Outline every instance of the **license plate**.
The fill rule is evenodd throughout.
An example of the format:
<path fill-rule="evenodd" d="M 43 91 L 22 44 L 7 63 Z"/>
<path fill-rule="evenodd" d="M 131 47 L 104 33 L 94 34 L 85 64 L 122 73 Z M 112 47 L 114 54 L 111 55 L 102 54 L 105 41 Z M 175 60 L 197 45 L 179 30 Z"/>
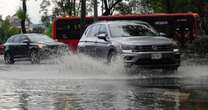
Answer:
<path fill-rule="evenodd" d="M 155 60 L 160 59 L 162 58 L 162 54 L 160 53 L 153 53 L 155 54 L 151 54 L 151 58 Z"/>

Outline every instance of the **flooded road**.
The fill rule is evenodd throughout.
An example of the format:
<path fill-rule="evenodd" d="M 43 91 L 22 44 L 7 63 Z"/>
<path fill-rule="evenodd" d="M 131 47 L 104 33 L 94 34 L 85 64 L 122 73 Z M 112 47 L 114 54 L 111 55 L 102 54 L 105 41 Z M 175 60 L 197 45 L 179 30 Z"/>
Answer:
<path fill-rule="evenodd" d="M 143 70 L 132 73 L 126 73 L 123 69 L 121 64 L 117 63 L 116 65 L 108 66 L 89 58 L 84 58 L 76 56 L 70 56 L 72 57 L 50 61 L 46 61 L 38 65 L 31 65 L 30 62 L 18 62 L 13 65 L 4 65 L 1 57 L 0 60 L 0 110 L 175 110 L 206 109 L 208 104 L 208 65 L 204 64 L 197 64 L 188 62 L 184 62 L 177 72 L 170 73 L 159 70 Z"/>

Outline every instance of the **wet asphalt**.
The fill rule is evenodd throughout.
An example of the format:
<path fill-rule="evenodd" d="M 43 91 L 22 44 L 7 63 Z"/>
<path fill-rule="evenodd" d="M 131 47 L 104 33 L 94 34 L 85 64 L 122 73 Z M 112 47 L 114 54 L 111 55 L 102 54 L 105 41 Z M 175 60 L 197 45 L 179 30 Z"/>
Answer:
<path fill-rule="evenodd" d="M 37 65 L 32 64 L 29 62 L 18 62 L 12 65 L 8 65 L 4 64 L 2 56 L 0 58 L 0 109 L 3 110 L 198 110 L 204 110 L 208 109 L 208 66 L 205 59 L 192 59 L 184 60 L 178 71 L 173 72 L 158 70 L 140 70 L 129 73 L 123 70 L 122 66 L 119 64 L 108 66 L 92 59 L 88 58 L 83 58 L 75 56 L 71 56 L 66 58 L 55 60 L 46 60 Z"/>

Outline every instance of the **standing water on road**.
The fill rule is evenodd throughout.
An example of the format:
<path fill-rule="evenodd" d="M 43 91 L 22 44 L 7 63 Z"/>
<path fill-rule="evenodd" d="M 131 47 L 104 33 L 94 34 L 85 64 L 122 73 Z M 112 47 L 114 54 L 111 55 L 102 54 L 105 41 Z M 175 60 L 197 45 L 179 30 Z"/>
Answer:
<path fill-rule="evenodd" d="M 191 65 L 183 64 L 176 73 L 167 74 L 159 70 L 143 70 L 136 74 L 128 74 L 123 68 L 123 64 L 118 62 L 114 65 L 109 66 L 91 58 L 84 56 L 79 56 L 73 55 L 67 57 L 59 58 L 52 60 L 43 61 L 40 65 L 31 65 L 30 62 L 18 62 L 13 65 L 0 64 L 0 109 L 3 110 L 66 110 L 110 110 L 114 109 L 119 110 L 137 110 L 135 109 L 150 110 L 160 109 L 169 110 L 177 110 L 205 108 L 208 103 L 207 98 L 208 94 L 206 85 L 208 80 L 207 70 L 207 65 Z"/>

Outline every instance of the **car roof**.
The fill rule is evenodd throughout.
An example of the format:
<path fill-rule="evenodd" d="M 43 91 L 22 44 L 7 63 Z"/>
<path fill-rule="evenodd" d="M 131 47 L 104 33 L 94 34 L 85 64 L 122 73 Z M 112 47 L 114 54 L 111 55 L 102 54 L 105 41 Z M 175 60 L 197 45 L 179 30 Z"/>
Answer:
<path fill-rule="evenodd" d="M 22 33 L 13 35 L 14 36 L 23 35 L 27 36 L 34 35 L 45 35 L 45 34 L 33 33 Z M 11 37 L 12 37 L 12 36 L 11 35 Z"/>
<path fill-rule="evenodd" d="M 116 20 L 114 21 L 100 21 L 93 23 L 96 24 L 136 24 L 134 23 L 139 24 L 144 24 L 148 25 L 148 23 L 143 21 L 137 20 L 130 20 L 132 21 L 126 20 Z"/>
<path fill-rule="evenodd" d="M 34 35 L 45 35 L 45 34 L 33 33 L 25 33 L 27 34 L 22 34 L 27 36 Z"/>

